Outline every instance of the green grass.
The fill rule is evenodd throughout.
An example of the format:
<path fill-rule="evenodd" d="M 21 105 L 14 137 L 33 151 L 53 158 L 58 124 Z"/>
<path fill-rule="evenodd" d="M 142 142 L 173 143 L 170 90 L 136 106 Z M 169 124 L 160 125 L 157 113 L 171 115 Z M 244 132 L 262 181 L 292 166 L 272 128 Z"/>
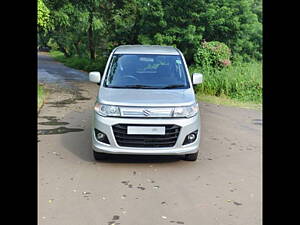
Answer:
<path fill-rule="evenodd" d="M 38 111 L 39 111 L 43 104 L 45 99 L 46 95 L 45 91 L 42 85 L 38 84 L 38 88 L 37 86 L 38 92 Z"/>
<path fill-rule="evenodd" d="M 63 53 L 59 51 L 50 51 L 50 54 L 53 58 L 67 66 L 75 69 L 82 70 L 87 72 L 94 71 L 103 71 L 105 66 L 106 61 L 107 60 L 103 58 L 97 59 L 94 61 L 91 60 L 87 57 L 71 56 L 73 57 L 65 57 Z"/>
<path fill-rule="evenodd" d="M 214 96 L 220 98 L 220 99 L 205 97 L 208 99 L 218 101 L 222 104 L 222 100 L 228 103 L 231 102 L 233 105 L 238 104 L 255 105 L 258 107 L 260 107 L 262 103 L 262 62 L 252 62 L 250 63 L 237 63 L 230 66 L 221 70 L 215 70 L 208 68 L 204 68 L 190 67 L 190 73 L 197 72 L 204 74 L 203 83 L 196 86 L 196 88 L 198 97 L 209 96 Z"/>

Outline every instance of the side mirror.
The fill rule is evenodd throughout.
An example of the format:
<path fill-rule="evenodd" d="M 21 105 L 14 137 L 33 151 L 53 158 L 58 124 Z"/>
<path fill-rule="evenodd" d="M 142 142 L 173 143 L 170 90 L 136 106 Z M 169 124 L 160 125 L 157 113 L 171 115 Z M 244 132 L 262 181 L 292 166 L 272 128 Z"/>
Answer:
<path fill-rule="evenodd" d="M 101 80 L 101 77 L 100 72 L 90 72 L 89 75 L 89 80 L 92 82 L 98 83 L 99 84 Z"/>
<path fill-rule="evenodd" d="M 203 82 L 203 75 L 199 73 L 193 73 L 192 76 L 192 81 L 193 85 L 195 85 L 199 84 Z"/>

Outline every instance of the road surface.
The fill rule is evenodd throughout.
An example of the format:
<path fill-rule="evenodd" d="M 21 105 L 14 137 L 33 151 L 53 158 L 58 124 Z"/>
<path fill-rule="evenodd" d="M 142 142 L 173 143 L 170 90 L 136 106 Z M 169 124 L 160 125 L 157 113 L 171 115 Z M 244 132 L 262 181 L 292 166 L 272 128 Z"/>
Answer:
<path fill-rule="evenodd" d="M 62 64 L 58 62 L 57 62 L 46 53 L 44 52 L 39 52 L 38 57 L 38 81 L 42 83 L 60 83 L 62 84 L 68 81 L 87 81 L 88 77 L 86 73 L 67 67 Z"/>
<path fill-rule="evenodd" d="M 200 102 L 200 112 L 202 119 L 202 127 L 200 151 L 198 160 L 194 162 L 184 161 L 177 157 L 131 156 L 115 156 L 108 160 L 102 161 L 95 161 L 92 154 L 90 132 L 92 109 L 99 86 L 88 82 L 86 73 L 70 69 L 55 61 L 45 54 L 39 55 L 38 79 L 45 84 L 49 94 L 45 104 L 39 114 L 38 123 L 38 220 L 40 225 L 153 225 L 168 224 L 205 225 L 262 225 L 262 162 L 262 111 L 221 106 Z"/>

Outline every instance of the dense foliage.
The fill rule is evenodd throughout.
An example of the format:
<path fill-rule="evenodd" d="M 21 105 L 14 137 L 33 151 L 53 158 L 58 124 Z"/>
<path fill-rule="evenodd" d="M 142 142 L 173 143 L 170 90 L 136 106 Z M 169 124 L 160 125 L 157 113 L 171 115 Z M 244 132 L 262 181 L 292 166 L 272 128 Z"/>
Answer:
<path fill-rule="evenodd" d="M 226 44 L 231 50 L 233 55 L 239 55 L 246 59 L 261 59 L 262 53 L 262 0 L 171 0 L 120 0 L 116 1 L 106 0 L 38 0 L 38 24 L 42 27 L 52 27 L 49 31 L 40 29 L 39 34 L 43 39 L 42 45 L 48 45 L 61 51 L 67 56 L 77 55 L 82 56 L 87 55 L 92 59 L 105 56 L 116 46 L 123 44 L 148 44 L 171 45 L 178 47 L 186 57 L 189 64 L 195 63 L 194 59 L 203 41 L 209 42 L 216 41 Z"/>
<path fill-rule="evenodd" d="M 207 42 L 204 41 L 198 49 L 198 50 L 195 55 L 195 59 L 194 59 L 196 64 L 201 66 L 202 67 L 207 67 L 222 68 L 230 65 L 231 63 L 230 59 L 231 55 L 231 51 L 228 46 L 223 43 L 217 41 Z"/>
<path fill-rule="evenodd" d="M 241 91 L 240 87 L 252 89 L 251 93 L 261 93 L 261 86 L 253 81 L 253 76 L 249 76 L 242 85 L 241 80 L 244 75 L 245 68 L 251 67 L 251 63 L 262 60 L 262 0 L 138 0 L 38 0 L 38 28 L 38 36 L 39 46 L 47 46 L 64 54 L 57 57 L 71 66 L 79 69 L 103 71 L 108 55 L 114 47 L 124 44 L 147 44 L 168 45 L 176 47 L 181 50 L 187 61 L 188 65 L 199 69 L 205 76 L 205 81 L 210 80 L 207 84 L 217 82 L 219 86 L 215 85 L 215 96 L 220 92 L 228 93 L 232 97 L 238 98 Z M 230 71 L 243 75 L 236 79 L 230 76 Z M 205 83 L 200 91 L 208 93 Z M 222 79 L 226 73 L 226 80 Z M 247 63 L 241 66 L 240 62 Z"/>
<path fill-rule="evenodd" d="M 43 0 L 38 0 L 38 4 L 37 19 L 38 28 L 43 30 L 45 31 L 49 28 L 50 24 L 50 16 L 49 18 L 50 11 L 44 3 Z"/>
<path fill-rule="evenodd" d="M 196 72 L 200 70 L 205 75 L 203 84 L 197 86 L 196 88 L 198 93 L 206 95 L 217 96 L 224 96 L 243 102 L 262 103 L 262 62 L 254 62 L 244 63 L 236 62 L 238 63 L 233 63 L 233 65 L 220 70 L 209 67 L 203 68 L 202 66 L 201 70 L 196 66 L 192 66 L 190 69 L 191 72 Z"/>

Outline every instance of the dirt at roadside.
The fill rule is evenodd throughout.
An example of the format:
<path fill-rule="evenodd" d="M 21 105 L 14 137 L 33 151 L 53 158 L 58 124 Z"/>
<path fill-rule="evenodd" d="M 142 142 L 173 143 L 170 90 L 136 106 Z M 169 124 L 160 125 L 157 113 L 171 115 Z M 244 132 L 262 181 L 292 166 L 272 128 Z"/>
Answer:
<path fill-rule="evenodd" d="M 38 119 L 38 135 L 53 134 L 62 134 L 62 133 L 82 131 L 82 128 L 76 126 L 76 118 L 73 124 L 64 120 L 66 120 L 65 116 L 71 113 L 81 113 L 86 110 L 90 110 L 92 105 L 95 100 L 96 96 L 99 86 L 89 82 L 84 82 L 80 83 L 76 82 L 70 82 L 62 86 L 62 85 L 54 83 L 44 84 L 44 87 L 47 92 L 47 98 L 45 99 L 43 107 L 40 109 Z"/>

